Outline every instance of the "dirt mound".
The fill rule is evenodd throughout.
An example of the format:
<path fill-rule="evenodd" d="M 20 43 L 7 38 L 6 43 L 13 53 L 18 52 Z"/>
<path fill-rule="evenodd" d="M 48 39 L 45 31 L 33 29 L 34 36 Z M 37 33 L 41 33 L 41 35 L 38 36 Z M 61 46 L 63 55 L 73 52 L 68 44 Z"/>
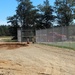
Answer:
<path fill-rule="evenodd" d="M 29 46 L 25 43 L 13 42 L 9 42 L 3 43 L 5 42 L 1 43 L 0 44 L 0 48 L 4 48 L 11 49 L 16 49 L 17 48 Z"/>

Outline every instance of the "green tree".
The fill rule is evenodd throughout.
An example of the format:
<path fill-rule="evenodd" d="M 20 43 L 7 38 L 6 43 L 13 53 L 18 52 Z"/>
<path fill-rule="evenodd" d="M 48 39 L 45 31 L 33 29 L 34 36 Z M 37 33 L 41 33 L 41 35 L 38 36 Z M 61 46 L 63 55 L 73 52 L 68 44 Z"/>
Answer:
<path fill-rule="evenodd" d="M 31 1 L 29 0 L 16 0 L 20 3 L 19 4 L 17 8 L 16 13 L 18 17 L 19 24 L 20 24 L 22 28 L 27 29 L 32 29 L 34 31 L 34 35 L 35 35 L 35 31 L 37 23 L 38 16 L 38 12 L 39 10 L 34 7 L 36 6 L 33 6 Z"/>
<path fill-rule="evenodd" d="M 11 16 L 7 17 L 8 23 L 11 23 L 10 29 L 9 29 L 11 34 L 13 35 L 11 36 L 15 36 L 12 38 L 17 39 L 17 28 L 19 27 L 18 22 L 17 15 L 13 15 L 15 16 Z"/>
<path fill-rule="evenodd" d="M 69 25 L 73 20 L 74 16 L 74 12 L 73 5 L 70 1 L 72 0 L 56 0 L 55 4 L 56 8 L 57 19 L 59 24 L 64 26 L 66 26 L 64 25 L 69 26 Z"/>
<path fill-rule="evenodd" d="M 52 21 L 54 21 L 54 17 L 53 12 L 54 11 L 52 7 L 49 3 L 49 0 L 44 1 L 44 4 L 43 5 L 39 4 L 41 5 L 38 5 L 38 8 L 40 12 L 38 13 L 40 13 L 39 20 L 38 18 L 40 25 L 40 27 L 46 28 L 50 28 L 52 25 Z"/>
<path fill-rule="evenodd" d="M 31 4 L 33 3 L 29 1 L 31 0 L 16 0 L 20 3 L 19 4 L 16 11 L 18 18 L 19 22 L 23 28 L 28 28 L 30 25 L 32 20 L 31 16 L 32 18 L 32 13 L 31 15 L 32 11 L 32 9 L 35 7 Z"/>
<path fill-rule="evenodd" d="M 37 12 L 39 10 L 35 9 L 35 7 L 31 4 L 33 3 L 29 1 L 31 0 L 16 0 L 18 1 L 18 5 L 16 11 L 16 15 L 10 16 L 7 18 L 9 24 L 10 21 L 11 24 L 10 31 L 13 36 L 15 36 L 16 40 L 17 38 L 17 29 L 19 26 L 25 29 L 31 29 L 31 27 L 34 31 L 35 33 L 35 29 L 36 25 L 35 27 L 36 24 Z"/>
<path fill-rule="evenodd" d="M 0 25 L 0 36 L 10 36 L 9 25 L 8 26 L 6 25 Z"/>
<path fill-rule="evenodd" d="M 67 33 L 66 31 L 67 36 L 68 40 L 69 38 L 68 27 L 73 20 L 74 18 L 74 7 L 75 3 L 74 5 L 75 1 L 73 0 L 56 0 L 55 3 L 55 8 L 56 6 L 55 10 L 57 11 L 55 11 L 57 15 L 57 20 L 60 26 L 65 26 L 66 28 Z"/>

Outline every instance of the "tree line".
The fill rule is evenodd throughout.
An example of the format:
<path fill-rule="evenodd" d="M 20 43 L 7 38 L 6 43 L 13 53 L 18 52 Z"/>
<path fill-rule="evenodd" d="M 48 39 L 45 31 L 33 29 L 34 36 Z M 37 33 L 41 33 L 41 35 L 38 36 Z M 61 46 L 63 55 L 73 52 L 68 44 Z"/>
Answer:
<path fill-rule="evenodd" d="M 0 36 L 11 36 L 12 34 L 10 32 L 10 25 L 6 26 L 8 25 L 0 25 Z"/>
<path fill-rule="evenodd" d="M 60 26 L 66 26 L 66 27 L 70 25 L 73 21 L 75 17 L 75 0 L 55 0 L 54 5 L 55 6 L 51 6 L 49 0 L 46 0 L 42 3 L 44 4 L 40 4 L 36 6 L 34 6 L 30 0 L 16 0 L 18 3 L 18 5 L 16 9 L 16 14 L 15 14 L 12 16 L 7 17 L 8 23 L 10 22 L 11 23 L 11 27 L 10 28 L 12 29 L 12 33 L 15 37 L 17 34 L 17 29 L 18 27 L 22 27 L 24 29 L 34 29 L 32 30 L 41 29 L 50 28 L 54 26 L 54 23 L 53 22 L 57 21 L 59 27 Z M 66 29 L 68 30 L 67 27 Z"/>

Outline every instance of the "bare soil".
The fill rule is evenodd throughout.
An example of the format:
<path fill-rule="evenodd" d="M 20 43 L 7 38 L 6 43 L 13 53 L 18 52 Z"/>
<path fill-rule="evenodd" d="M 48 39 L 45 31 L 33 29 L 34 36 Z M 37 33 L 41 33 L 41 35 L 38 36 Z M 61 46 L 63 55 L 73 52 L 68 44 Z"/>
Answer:
<path fill-rule="evenodd" d="M 18 48 L 16 43 L 16 45 L 13 45 L 11 42 L 11 45 L 9 44 L 5 44 L 4 46 L 0 44 L 0 75 L 75 75 L 75 51 L 67 49 L 63 49 L 55 47 L 47 46 L 45 45 L 33 44 L 25 45 L 27 44 L 23 45 L 25 44 L 21 45 L 20 43 Z M 14 46 L 15 46 L 14 49 L 13 46 Z M 11 46 L 12 46 L 12 48 L 10 47 Z"/>
<path fill-rule="evenodd" d="M 22 47 L 29 46 L 25 43 L 13 42 L 1 42 L 0 44 L 0 48 L 6 48 L 12 50 L 10 49 L 14 49 Z"/>

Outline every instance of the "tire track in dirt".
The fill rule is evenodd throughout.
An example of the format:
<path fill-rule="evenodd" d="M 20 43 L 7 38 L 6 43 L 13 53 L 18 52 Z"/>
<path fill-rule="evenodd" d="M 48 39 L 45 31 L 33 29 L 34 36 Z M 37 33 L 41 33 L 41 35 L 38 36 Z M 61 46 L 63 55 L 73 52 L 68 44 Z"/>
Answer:
<path fill-rule="evenodd" d="M 60 58 L 60 61 L 58 61 L 56 62 L 56 59 L 55 59 L 55 63 L 53 64 L 54 66 L 59 67 L 60 68 L 60 72 L 63 73 L 61 75 L 65 74 L 65 75 L 74 75 L 75 74 L 75 51 L 70 51 L 66 49 L 57 48 L 57 47 L 48 47 L 48 46 L 47 47 L 45 45 L 43 46 L 43 45 L 35 45 L 35 47 L 39 48 L 40 50 L 44 50 L 45 53 L 49 53 L 57 56 L 56 57 L 59 57 Z M 52 48 L 52 50 L 50 49 L 49 48 Z M 55 66 L 58 65 L 58 66 Z M 63 66 L 65 66 L 63 67 Z M 48 47 L 48 48 L 47 48 Z M 61 66 L 60 66 L 61 65 Z M 71 71 L 71 72 L 70 72 Z M 73 72 L 73 73 L 72 72 Z M 52 75 L 53 75 L 53 74 Z M 55 74 L 54 74 L 55 75 Z M 59 74 L 60 75 L 60 74 Z"/>
<path fill-rule="evenodd" d="M 8 48 L 6 51 L 6 47 L 3 51 L 1 48 L 0 53 L 0 74 L 7 75 L 75 75 L 75 53 L 74 51 L 70 51 L 63 49 L 60 48 L 47 46 L 35 44 L 32 45 L 31 43 L 29 46 L 25 47 L 21 47 L 17 49 L 8 50 Z"/>

